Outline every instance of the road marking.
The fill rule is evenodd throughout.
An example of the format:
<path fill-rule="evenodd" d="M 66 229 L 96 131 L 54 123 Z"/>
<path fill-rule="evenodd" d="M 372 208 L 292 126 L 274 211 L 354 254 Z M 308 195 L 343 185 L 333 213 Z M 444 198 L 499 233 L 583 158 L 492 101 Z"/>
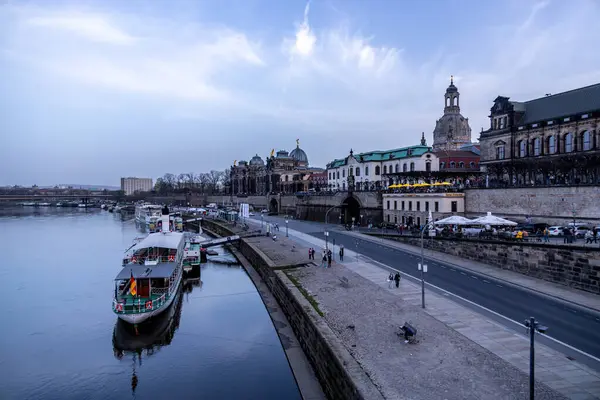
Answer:
<path fill-rule="evenodd" d="M 484 279 L 483 282 L 489 284 L 490 282 Z"/>
<path fill-rule="evenodd" d="M 477 280 L 479 279 L 475 276 L 471 276 L 472 278 Z"/>
<path fill-rule="evenodd" d="M 447 267 L 442 265 L 439 266 L 442 268 L 447 269 Z"/>
<path fill-rule="evenodd" d="M 461 271 L 460 274 L 461 272 L 461 274 L 466 276 L 467 274 L 466 273 Z"/>
<path fill-rule="evenodd" d="M 425 282 L 425 284 L 440 291 L 463 301 L 488 312 L 509 322 L 523 329 L 523 324 L 507 317 L 499 313 L 460 296 L 428 282 Z M 599 363 L 600 363 L 600 359 L 559 340 L 538 331 L 538 334 L 556 343 L 574 351 Z M 371 262 L 382 265 L 386 269 L 391 269 L 400 272 L 418 282 L 420 279 L 410 274 L 384 264 L 365 256 Z M 518 337 L 528 341 L 529 339 L 516 331 Z M 503 287 L 498 285 L 496 286 Z"/>
<path fill-rule="evenodd" d="M 452 268 L 450 268 L 450 270 L 456 272 L 456 270 Z"/>
<path fill-rule="evenodd" d="M 496 286 L 501 288 L 504 286 L 497 284 L 496 285 Z"/>

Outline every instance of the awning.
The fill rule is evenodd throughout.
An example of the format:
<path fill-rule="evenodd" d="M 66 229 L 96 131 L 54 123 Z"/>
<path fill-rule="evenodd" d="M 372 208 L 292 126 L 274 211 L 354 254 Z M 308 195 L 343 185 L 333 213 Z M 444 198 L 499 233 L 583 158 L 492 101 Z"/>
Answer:
<path fill-rule="evenodd" d="M 116 276 L 115 280 L 125 280 L 130 278 L 132 273 L 134 278 L 138 279 L 159 278 L 168 278 L 171 276 L 177 265 L 175 262 L 170 262 L 166 263 L 161 263 L 153 266 L 133 264 L 135 265 L 128 265 L 124 266 L 120 273 Z"/>

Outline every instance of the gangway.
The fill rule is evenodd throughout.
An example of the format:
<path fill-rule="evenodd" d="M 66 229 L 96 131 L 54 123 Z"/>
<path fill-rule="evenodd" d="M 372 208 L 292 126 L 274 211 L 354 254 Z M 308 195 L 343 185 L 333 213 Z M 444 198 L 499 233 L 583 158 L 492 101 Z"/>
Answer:
<path fill-rule="evenodd" d="M 241 239 L 240 235 L 233 235 L 231 236 L 223 237 L 199 242 L 195 242 L 198 243 L 203 248 L 207 248 L 225 244 L 240 240 Z"/>

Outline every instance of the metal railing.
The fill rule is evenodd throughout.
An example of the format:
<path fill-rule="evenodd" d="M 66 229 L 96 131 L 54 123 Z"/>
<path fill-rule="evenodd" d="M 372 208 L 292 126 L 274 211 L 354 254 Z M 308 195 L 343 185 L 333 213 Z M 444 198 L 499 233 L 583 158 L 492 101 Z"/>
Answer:
<path fill-rule="evenodd" d="M 147 298 L 132 298 L 131 304 L 127 302 L 127 298 L 119 300 L 117 299 L 113 299 L 113 311 L 118 314 L 123 314 L 144 313 L 153 311 L 165 304 L 168 298 L 169 293 L 167 292 L 161 296 L 155 299 Z"/>
<path fill-rule="evenodd" d="M 124 265 L 129 264 L 138 264 L 143 265 L 146 261 L 162 263 L 171 262 L 177 262 L 181 258 L 177 255 L 161 256 L 139 256 L 133 255 L 125 258 L 124 261 Z"/>

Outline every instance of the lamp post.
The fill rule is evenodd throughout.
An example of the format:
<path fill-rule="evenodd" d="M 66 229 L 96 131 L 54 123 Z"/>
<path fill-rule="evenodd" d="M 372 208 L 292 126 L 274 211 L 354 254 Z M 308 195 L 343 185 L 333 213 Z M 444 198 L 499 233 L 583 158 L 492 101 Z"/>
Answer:
<path fill-rule="evenodd" d="M 264 220 L 264 214 L 261 213 L 261 232 L 262 232 Z"/>
<path fill-rule="evenodd" d="M 548 329 L 548 327 L 539 325 L 539 323 L 535 321 L 535 317 L 531 317 L 523 322 L 528 331 L 530 336 L 530 375 L 529 379 L 530 389 L 530 400 L 534 400 L 534 395 L 535 391 L 534 387 L 535 383 L 535 352 L 534 348 L 535 336 L 535 332 L 545 333 Z"/>
<path fill-rule="evenodd" d="M 576 212 L 575 203 L 573 203 L 572 206 L 573 222 L 573 227 L 575 230 L 576 218 Z"/>
<path fill-rule="evenodd" d="M 329 232 L 327 231 L 324 232 L 326 244 L 326 251 L 328 248 L 328 240 Z"/>
<path fill-rule="evenodd" d="M 424 277 L 424 273 L 427 272 L 427 266 L 424 262 L 424 233 L 425 229 L 429 226 L 429 224 L 425 224 L 421 229 L 421 262 L 422 263 L 418 264 L 418 268 L 421 272 L 421 284 L 422 304 L 422 308 L 425 308 L 425 302 Z"/>
<path fill-rule="evenodd" d="M 286 237 L 289 237 L 288 232 L 288 222 L 289 222 L 286 218 L 285 222 L 286 226 Z"/>

